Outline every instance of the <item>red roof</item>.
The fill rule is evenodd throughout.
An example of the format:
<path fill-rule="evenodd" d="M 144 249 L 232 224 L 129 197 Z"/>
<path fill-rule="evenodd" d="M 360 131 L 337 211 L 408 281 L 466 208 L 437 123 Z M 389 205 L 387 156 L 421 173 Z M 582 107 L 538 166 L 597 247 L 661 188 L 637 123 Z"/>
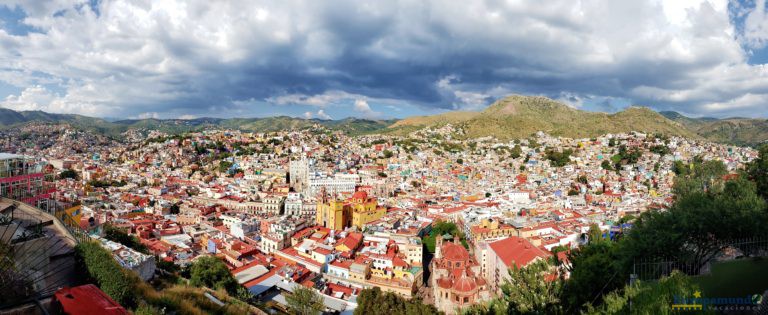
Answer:
<path fill-rule="evenodd" d="M 545 251 L 535 246 L 525 239 L 513 236 L 506 239 L 500 240 L 489 244 L 491 248 L 507 267 L 511 267 L 513 264 L 520 268 L 527 265 L 537 258 L 547 258 L 551 256 L 551 253 Z"/>
<path fill-rule="evenodd" d="M 455 261 L 464 261 L 470 259 L 469 254 L 467 250 L 463 246 L 450 241 L 443 242 L 441 249 L 441 253 L 443 257 L 448 260 Z"/>
<path fill-rule="evenodd" d="M 367 200 L 368 196 L 367 192 L 363 191 L 364 190 L 359 190 L 352 195 L 352 199 L 360 199 Z"/>
<path fill-rule="evenodd" d="M 55 294 L 55 298 L 61 305 L 64 313 L 69 314 L 129 314 L 126 310 L 97 287 L 92 284 L 89 284 L 71 288 L 67 287 L 58 290 Z"/>
<path fill-rule="evenodd" d="M 462 292 L 464 293 L 469 292 L 473 290 L 478 286 L 474 278 L 472 277 L 468 277 L 464 272 L 455 282 L 452 288 L 454 290 L 458 292 Z"/>

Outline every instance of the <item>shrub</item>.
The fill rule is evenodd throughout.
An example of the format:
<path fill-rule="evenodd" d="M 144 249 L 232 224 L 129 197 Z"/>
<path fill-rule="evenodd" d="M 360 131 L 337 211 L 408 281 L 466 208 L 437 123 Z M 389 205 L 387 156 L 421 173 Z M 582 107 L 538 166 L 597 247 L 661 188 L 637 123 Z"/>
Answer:
<path fill-rule="evenodd" d="M 135 283 L 131 278 L 128 271 L 124 269 L 116 262 L 111 253 L 102 247 L 96 242 L 85 242 L 76 245 L 76 258 L 78 263 L 86 273 L 87 277 L 94 282 L 108 295 L 114 300 L 122 305 L 134 305 L 133 293 Z"/>

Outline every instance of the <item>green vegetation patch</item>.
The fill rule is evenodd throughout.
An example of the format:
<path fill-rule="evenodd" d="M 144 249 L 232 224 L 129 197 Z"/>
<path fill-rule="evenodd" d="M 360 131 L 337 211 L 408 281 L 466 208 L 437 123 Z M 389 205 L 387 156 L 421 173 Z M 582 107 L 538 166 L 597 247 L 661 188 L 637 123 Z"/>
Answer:
<path fill-rule="evenodd" d="M 761 294 L 768 289 L 768 259 L 752 258 L 717 263 L 712 265 L 711 273 L 707 275 L 692 277 L 694 282 L 698 284 L 706 297 L 738 297 L 756 294 Z"/>

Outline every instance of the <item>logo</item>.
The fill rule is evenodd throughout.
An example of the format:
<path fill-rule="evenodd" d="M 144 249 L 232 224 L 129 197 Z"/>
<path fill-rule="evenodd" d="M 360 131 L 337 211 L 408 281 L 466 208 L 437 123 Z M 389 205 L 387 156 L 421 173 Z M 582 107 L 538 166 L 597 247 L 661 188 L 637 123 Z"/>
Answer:
<path fill-rule="evenodd" d="M 680 296 L 676 295 L 671 306 L 672 310 L 683 311 L 691 311 L 714 310 L 720 311 L 729 310 L 735 311 L 742 310 L 756 310 L 762 301 L 763 297 L 759 294 L 737 297 L 703 297 L 701 291 L 695 291 L 692 296 Z"/>

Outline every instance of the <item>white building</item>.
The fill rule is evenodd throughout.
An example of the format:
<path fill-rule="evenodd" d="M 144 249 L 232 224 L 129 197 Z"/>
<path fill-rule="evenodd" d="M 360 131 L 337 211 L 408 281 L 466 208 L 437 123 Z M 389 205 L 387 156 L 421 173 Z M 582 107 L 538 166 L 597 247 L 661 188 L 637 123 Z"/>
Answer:
<path fill-rule="evenodd" d="M 336 174 L 332 177 L 322 173 L 314 173 L 309 178 L 309 185 L 305 195 L 310 196 L 316 196 L 321 192 L 324 187 L 329 194 L 349 193 L 353 193 L 357 184 L 360 182 L 360 177 L 356 174 Z"/>

